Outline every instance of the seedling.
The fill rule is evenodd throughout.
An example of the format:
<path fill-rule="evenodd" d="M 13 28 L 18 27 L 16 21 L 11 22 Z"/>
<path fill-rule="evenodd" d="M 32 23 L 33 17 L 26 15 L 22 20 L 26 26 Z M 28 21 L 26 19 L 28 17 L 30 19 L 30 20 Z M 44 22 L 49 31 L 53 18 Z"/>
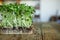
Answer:
<path fill-rule="evenodd" d="M 32 15 L 35 11 L 34 7 L 26 5 L 27 4 L 19 4 L 13 3 L 15 4 L 6 4 L 8 5 L 2 4 L 4 5 L 0 6 L 0 11 L 2 15 L 0 16 L 2 16 L 2 20 L 0 24 L 0 26 L 7 27 L 24 27 L 29 28 L 32 24 Z"/>

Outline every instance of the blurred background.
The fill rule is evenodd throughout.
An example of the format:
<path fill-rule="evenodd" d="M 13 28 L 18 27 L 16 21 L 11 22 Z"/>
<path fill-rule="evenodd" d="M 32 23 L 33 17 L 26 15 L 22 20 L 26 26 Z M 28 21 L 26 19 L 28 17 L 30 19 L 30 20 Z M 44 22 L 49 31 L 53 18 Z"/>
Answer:
<path fill-rule="evenodd" d="M 11 40 L 13 40 L 13 38 L 16 38 L 16 40 L 19 39 L 20 37 L 22 38 L 20 40 L 60 40 L 60 0 L 18 0 L 17 3 L 21 3 L 21 4 L 24 3 L 25 4 L 26 3 L 26 5 L 33 6 L 35 9 L 36 12 L 34 13 L 34 16 L 33 16 L 33 22 L 35 22 L 35 24 L 34 24 L 34 33 L 32 35 L 27 35 L 27 38 L 26 38 L 26 35 L 20 35 L 19 37 L 18 35 L 11 35 L 10 37 L 12 37 L 10 38 Z M 0 6 L 2 4 L 3 1 L 5 4 L 14 3 L 16 2 L 16 0 L 4 0 L 2 1 L 2 0 L 0 0 Z M 5 37 L 4 35 L 1 36 L 1 38 L 3 38 L 3 36 Z M 10 35 L 6 35 L 7 37 L 6 38 Z M 26 39 L 23 39 L 23 38 L 26 38 Z M 37 22 L 39 22 L 38 24 Z M 9 38 L 8 39 L 9 39 Z M 11 38 L 12 38 L 12 39 Z"/>

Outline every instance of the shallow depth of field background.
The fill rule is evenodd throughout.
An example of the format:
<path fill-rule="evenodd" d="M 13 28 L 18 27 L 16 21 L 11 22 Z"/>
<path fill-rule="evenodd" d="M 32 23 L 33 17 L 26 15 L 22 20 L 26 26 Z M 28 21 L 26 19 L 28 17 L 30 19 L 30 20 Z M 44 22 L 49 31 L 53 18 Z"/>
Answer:
<path fill-rule="evenodd" d="M 57 16 L 55 15 L 60 16 L 60 0 L 42 0 L 28 1 L 29 0 L 25 1 L 23 0 L 19 3 L 26 3 L 28 5 L 35 7 L 39 7 L 37 8 L 36 8 L 36 12 L 34 13 L 33 20 L 34 23 L 33 26 L 34 24 L 33 29 L 33 34 L 1 34 L 0 36 L 0 40 L 60 40 L 60 23 L 56 22 L 58 21 L 53 21 L 51 22 L 49 21 L 52 15 L 53 16 Z M 14 3 L 16 1 L 5 1 L 6 4 L 10 3 Z"/>

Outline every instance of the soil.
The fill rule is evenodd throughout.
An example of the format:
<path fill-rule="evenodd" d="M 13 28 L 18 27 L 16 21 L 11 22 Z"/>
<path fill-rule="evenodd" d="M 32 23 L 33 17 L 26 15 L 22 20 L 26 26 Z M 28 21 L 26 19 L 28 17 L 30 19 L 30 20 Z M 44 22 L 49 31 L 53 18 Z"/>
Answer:
<path fill-rule="evenodd" d="M 17 27 L 19 28 L 14 27 L 12 28 L 0 28 L 2 34 L 6 34 L 4 33 L 10 34 L 13 30 L 13 34 L 12 32 L 13 35 L 14 33 L 17 34 L 17 32 L 20 33 L 27 33 L 28 35 L 28 33 L 33 31 L 32 27 L 28 28 L 24 27 Z M 8 33 L 9 31 L 10 33 Z"/>

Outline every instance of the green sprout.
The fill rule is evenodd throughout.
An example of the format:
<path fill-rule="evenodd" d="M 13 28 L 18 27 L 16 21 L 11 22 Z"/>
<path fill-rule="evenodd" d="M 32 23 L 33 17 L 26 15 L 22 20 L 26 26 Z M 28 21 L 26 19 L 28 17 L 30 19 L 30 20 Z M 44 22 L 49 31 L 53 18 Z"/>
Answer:
<path fill-rule="evenodd" d="M 26 5 L 28 6 L 25 5 L 27 4 L 19 4 L 13 3 L 15 4 L 6 4 L 8 5 L 2 4 L 4 5 L 0 6 L 0 11 L 2 15 L 0 16 L 2 16 L 2 20 L 0 24 L 0 27 L 2 25 L 4 27 L 19 27 L 17 26 L 21 27 L 25 27 L 29 28 L 32 24 L 32 16 L 31 16 L 35 11 L 34 7 Z"/>

